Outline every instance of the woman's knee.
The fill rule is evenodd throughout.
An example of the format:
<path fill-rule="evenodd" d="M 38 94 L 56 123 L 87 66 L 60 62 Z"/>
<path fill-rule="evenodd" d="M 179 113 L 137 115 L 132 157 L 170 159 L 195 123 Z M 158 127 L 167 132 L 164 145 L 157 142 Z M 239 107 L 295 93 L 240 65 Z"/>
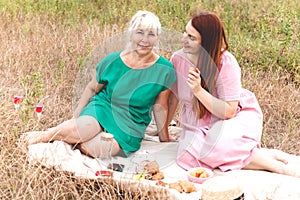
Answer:
<path fill-rule="evenodd" d="M 74 128 L 78 129 L 77 130 L 77 131 L 82 132 L 95 133 L 97 134 L 101 132 L 102 131 L 101 127 L 99 123 L 94 117 L 88 116 L 80 116 L 82 117 L 78 117 L 75 121 Z"/>
<path fill-rule="evenodd" d="M 77 148 L 82 152 L 80 153 L 82 153 L 88 156 L 96 158 L 99 157 L 100 153 L 101 152 L 97 152 L 95 149 L 91 149 L 89 144 L 84 142 L 85 143 L 80 143 Z"/>

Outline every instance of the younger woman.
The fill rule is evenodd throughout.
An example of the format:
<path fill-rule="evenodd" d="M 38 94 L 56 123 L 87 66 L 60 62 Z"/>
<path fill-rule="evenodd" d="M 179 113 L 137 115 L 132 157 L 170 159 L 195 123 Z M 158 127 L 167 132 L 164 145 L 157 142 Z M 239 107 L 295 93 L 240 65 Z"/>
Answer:
<path fill-rule="evenodd" d="M 213 169 L 219 168 L 222 171 L 242 169 L 267 170 L 273 172 L 300 177 L 300 171 L 294 166 L 288 164 L 284 152 L 259 148 L 262 132 L 263 115 L 259 105 L 255 96 L 252 92 L 242 88 L 241 79 L 241 70 L 235 58 L 228 50 L 228 46 L 223 25 L 220 19 L 216 14 L 209 12 L 202 12 L 193 16 L 186 26 L 182 40 L 183 48 L 173 54 L 171 61 L 175 68 L 177 75 L 177 81 L 170 96 L 169 121 L 173 118 L 179 99 L 183 106 L 180 115 L 180 121 L 183 129 L 179 143 L 179 148 L 177 158 L 177 162 L 182 168 L 187 169 L 201 165 Z"/>

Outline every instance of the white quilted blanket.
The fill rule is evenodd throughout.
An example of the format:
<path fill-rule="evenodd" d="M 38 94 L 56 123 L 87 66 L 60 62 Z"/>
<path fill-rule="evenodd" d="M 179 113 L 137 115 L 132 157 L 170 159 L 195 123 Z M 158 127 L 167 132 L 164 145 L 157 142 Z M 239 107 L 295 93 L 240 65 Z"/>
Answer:
<path fill-rule="evenodd" d="M 165 175 L 164 182 L 168 183 L 180 180 L 187 180 L 187 173 L 176 164 L 175 159 L 178 142 L 168 143 L 160 143 L 156 136 L 148 136 L 143 140 L 141 149 L 126 159 L 120 157 L 114 158 L 114 162 L 125 164 L 124 172 L 114 172 L 114 181 L 122 183 L 130 184 L 131 188 L 144 186 L 145 188 L 149 186 L 160 189 L 162 189 L 155 185 L 155 181 L 136 181 L 132 179 L 135 164 L 143 160 L 155 160 L 159 163 L 160 169 Z M 215 176 L 234 176 L 239 180 L 243 187 L 246 200 L 264 200 L 268 199 L 277 200 L 287 199 L 292 200 L 300 200 L 300 178 L 291 177 L 262 171 L 242 170 L 237 170 L 224 173 L 215 171 Z M 73 150 L 72 146 L 60 141 L 55 141 L 52 143 L 41 143 L 28 146 L 28 154 L 30 162 L 38 162 L 47 167 L 53 167 L 57 170 L 73 172 L 76 176 L 94 179 L 100 177 L 95 175 L 95 172 L 101 168 L 97 159 L 93 159 L 82 154 L 77 150 Z M 177 190 L 162 188 L 168 192 L 166 199 L 201 199 L 201 184 L 195 184 L 198 191 L 188 194 L 175 191 Z M 290 163 L 299 162 L 300 157 L 290 155 Z"/>

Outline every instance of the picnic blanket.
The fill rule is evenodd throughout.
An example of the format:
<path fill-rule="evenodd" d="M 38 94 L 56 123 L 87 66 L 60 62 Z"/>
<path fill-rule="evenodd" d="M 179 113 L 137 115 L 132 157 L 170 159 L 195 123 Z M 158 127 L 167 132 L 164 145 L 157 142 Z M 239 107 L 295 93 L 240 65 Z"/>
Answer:
<path fill-rule="evenodd" d="M 112 162 L 121 163 L 125 165 L 123 172 L 114 172 L 113 180 L 120 184 L 125 183 L 127 188 L 131 189 L 144 187 L 146 189 L 149 187 L 159 190 L 164 190 L 165 194 L 165 199 L 177 199 L 192 200 L 201 199 L 202 184 L 195 184 L 197 192 L 187 193 L 180 193 L 176 190 L 154 185 L 156 181 L 143 181 L 133 180 L 134 170 L 141 161 L 146 160 L 154 160 L 158 162 L 160 169 L 164 174 L 164 182 L 168 183 L 175 182 L 179 180 L 187 180 L 187 172 L 178 166 L 175 161 L 178 142 L 160 143 L 157 136 L 151 136 L 147 134 L 145 138 L 142 142 L 140 150 L 132 154 L 128 158 L 118 157 L 114 157 Z M 300 178 L 297 178 L 263 171 L 251 170 L 238 170 L 226 172 L 222 172 L 215 170 L 215 176 L 231 176 L 237 178 L 242 186 L 246 200 L 264 200 L 268 199 L 277 200 L 287 199 L 292 200 L 300 199 Z M 103 167 L 99 160 L 84 155 L 77 149 L 73 149 L 72 146 L 61 141 L 55 141 L 51 143 L 40 143 L 28 146 L 28 156 L 30 162 L 37 162 L 47 167 L 53 167 L 57 170 L 72 172 L 78 177 L 90 179 L 101 178 L 94 173 Z M 289 155 L 289 162 L 300 162 L 300 157 L 298 156 Z M 173 127 L 174 132 L 178 132 L 177 127 Z"/>

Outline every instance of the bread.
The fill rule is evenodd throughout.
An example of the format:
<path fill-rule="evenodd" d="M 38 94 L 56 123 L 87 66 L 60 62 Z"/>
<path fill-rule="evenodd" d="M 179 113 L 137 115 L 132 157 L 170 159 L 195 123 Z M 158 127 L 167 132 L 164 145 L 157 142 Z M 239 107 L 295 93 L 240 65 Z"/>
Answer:
<path fill-rule="evenodd" d="M 177 182 L 173 183 L 169 183 L 169 187 L 170 189 L 174 189 L 181 193 L 183 192 L 183 189 L 181 185 Z"/>
<path fill-rule="evenodd" d="M 160 180 L 164 178 L 164 176 L 163 172 L 159 172 L 161 171 L 157 172 L 156 174 L 152 175 L 151 181 L 152 180 Z"/>
<path fill-rule="evenodd" d="M 157 161 L 152 161 L 148 163 L 144 166 L 144 170 L 145 169 L 147 173 L 152 174 L 152 175 L 158 173 L 159 171 L 159 163 L 158 165 Z"/>
<path fill-rule="evenodd" d="M 169 186 L 170 189 L 175 189 L 179 192 L 181 193 L 183 192 L 188 193 L 195 192 L 197 191 L 195 185 L 191 182 L 183 180 L 179 180 L 178 182 L 170 183 Z"/>
<path fill-rule="evenodd" d="M 184 192 L 187 193 L 195 192 L 197 191 L 195 186 L 192 182 L 186 181 L 184 181 L 180 180 L 179 183 L 183 189 Z"/>
<path fill-rule="evenodd" d="M 237 199 L 243 195 L 243 190 L 237 179 L 233 177 L 229 176 L 216 176 L 212 178 L 203 183 L 202 192 L 202 200 L 228 200 Z"/>

